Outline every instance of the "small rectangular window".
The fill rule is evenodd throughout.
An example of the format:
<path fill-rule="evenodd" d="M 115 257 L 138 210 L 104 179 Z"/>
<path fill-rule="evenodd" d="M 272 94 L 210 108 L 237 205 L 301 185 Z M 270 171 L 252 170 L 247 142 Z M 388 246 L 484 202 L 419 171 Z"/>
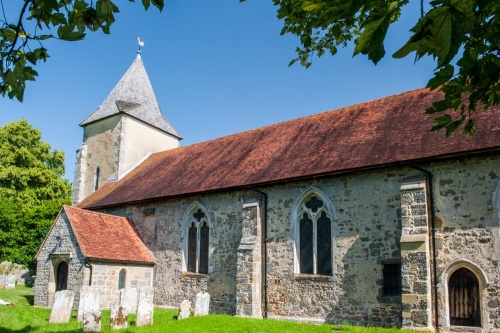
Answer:
<path fill-rule="evenodd" d="M 383 294 L 386 296 L 394 296 L 401 295 L 401 263 L 393 263 L 391 264 L 384 264 L 383 269 Z"/>

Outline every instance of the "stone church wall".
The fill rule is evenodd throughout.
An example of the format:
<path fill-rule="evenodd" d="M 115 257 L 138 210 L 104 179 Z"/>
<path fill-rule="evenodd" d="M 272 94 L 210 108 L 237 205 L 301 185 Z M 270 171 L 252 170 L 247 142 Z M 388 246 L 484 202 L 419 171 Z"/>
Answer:
<path fill-rule="evenodd" d="M 121 123 L 122 116 L 113 116 L 85 126 L 84 131 L 84 144 L 78 153 L 75 170 L 75 178 L 73 198 L 74 205 L 79 202 L 95 191 L 96 174 L 96 170 L 99 166 L 99 173 L 97 181 L 99 187 L 106 183 L 109 178 L 117 171 L 121 141 Z"/>
<path fill-rule="evenodd" d="M 33 288 L 35 293 L 34 306 L 51 307 L 56 289 L 55 280 L 55 271 L 58 265 L 61 261 L 65 261 L 68 265 L 68 276 L 67 289 L 75 293 L 74 309 L 78 304 L 78 293 L 82 285 L 84 265 L 84 257 L 80 250 L 76 245 L 76 238 L 70 227 L 66 214 L 62 212 L 57 220 L 55 221 L 51 231 L 47 236 L 43 245 L 40 249 L 38 254 L 35 284 Z"/>
<path fill-rule="evenodd" d="M 434 315 L 430 299 L 403 309 L 402 296 L 383 296 L 383 268 L 386 263 L 401 262 L 402 213 L 401 186 L 407 179 L 424 176 L 422 172 L 408 166 L 401 166 L 293 182 L 257 188 L 268 195 L 267 222 L 267 317 L 301 320 L 338 322 L 347 321 L 354 323 L 387 326 L 403 326 L 403 313 L 419 313 L 417 306 L 430 316 Z M 210 312 L 235 314 L 237 301 L 238 249 L 242 235 L 242 208 L 248 198 L 260 195 L 252 190 L 241 190 L 226 193 L 187 197 L 119 208 L 107 209 L 107 213 L 127 216 L 133 219 L 146 243 L 158 260 L 155 275 L 156 304 L 178 306 L 183 299 L 193 300 L 197 292 L 208 291 L 211 295 Z M 463 262 L 485 275 L 481 280 L 483 328 L 493 329 L 499 326 L 499 246 L 498 211 L 487 205 L 499 180 L 500 158 L 496 155 L 418 165 L 433 173 L 434 202 L 436 214 L 438 285 L 440 307 L 439 318 L 441 325 L 446 326 L 447 316 L 446 277 L 452 266 Z M 335 230 L 332 276 L 315 276 L 298 274 L 296 269 L 293 211 L 299 197 L 309 189 L 316 189 L 325 195 L 334 207 L 333 226 Z M 211 221 L 209 275 L 182 272 L 181 234 L 181 221 L 189 206 L 196 201 L 202 204 L 209 213 Z M 413 283 L 410 279 L 404 293 L 413 293 L 418 286 L 426 288 L 432 284 L 432 273 L 415 262 L 406 266 L 411 270 L 420 270 L 420 280 Z M 425 323 L 433 323 L 433 318 L 422 318 L 421 326 L 417 323 L 416 329 L 426 329 Z M 430 246 L 430 228 L 423 234 Z M 429 217 L 432 206 L 428 205 L 424 213 Z M 423 294 L 434 295 L 428 290 L 422 290 Z"/>
<path fill-rule="evenodd" d="M 120 298 L 120 291 L 118 288 L 118 283 L 120 270 L 125 269 L 126 273 L 125 286 L 127 288 L 136 288 L 138 294 L 141 288 L 153 286 L 154 267 L 150 265 L 140 265 L 104 262 L 92 262 L 92 286 L 97 286 L 100 290 L 100 304 L 101 308 L 109 309 L 119 304 Z M 90 275 L 87 268 L 86 271 L 84 285 L 88 285 Z"/>

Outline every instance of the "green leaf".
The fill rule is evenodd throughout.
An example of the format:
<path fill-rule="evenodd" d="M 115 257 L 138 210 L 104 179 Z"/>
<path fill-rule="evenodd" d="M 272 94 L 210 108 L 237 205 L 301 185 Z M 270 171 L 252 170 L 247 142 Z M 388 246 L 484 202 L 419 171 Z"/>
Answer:
<path fill-rule="evenodd" d="M 142 0 L 142 3 L 144 7 L 146 10 L 150 7 L 151 1 L 149 0 Z"/>
<path fill-rule="evenodd" d="M 452 77 L 454 73 L 454 68 L 451 64 L 447 64 L 437 72 L 436 72 L 434 77 L 430 79 L 427 85 L 427 87 L 433 90 L 441 86 L 445 83 L 449 81 Z"/>
<path fill-rule="evenodd" d="M 58 37 L 63 40 L 70 41 L 75 41 L 82 40 L 85 36 L 85 34 L 77 31 L 72 31 L 74 30 L 74 26 L 66 25 L 60 25 L 57 31 L 58 33 Z"/>
<path fill-rule="evenodd" d="M 445 127 L 452 122 L 452 119 L 450 115 L 447 114 L 443 115 L 443 116 L 435 118 L 434 121 L 436 124 L 431 129 L 431 131 L 435 131 L 441 129 Z"/>

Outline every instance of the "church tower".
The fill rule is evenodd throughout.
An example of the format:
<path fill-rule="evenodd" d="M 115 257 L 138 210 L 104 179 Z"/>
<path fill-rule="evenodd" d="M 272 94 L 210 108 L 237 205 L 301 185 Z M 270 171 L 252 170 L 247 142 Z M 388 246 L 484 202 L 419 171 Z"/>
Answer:
<path fill-rule="evenodd" d="M 83 144 L 77 152 L 73 190 L 73 204 L 79 203 L 105 183 L 120 179 L 131 169 L 151 153 L 179 147 L 182 137 L 163 116 L 157 101 L 147 74 L 139 51 L 136 59 L 101 105 L 80 124 L 84 129 Z"/>

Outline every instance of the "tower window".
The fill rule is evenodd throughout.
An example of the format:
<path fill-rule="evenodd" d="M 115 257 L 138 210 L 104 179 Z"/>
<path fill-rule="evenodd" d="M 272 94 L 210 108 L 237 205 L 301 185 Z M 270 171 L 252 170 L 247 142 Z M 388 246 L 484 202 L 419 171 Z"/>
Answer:
<path fill-rule="evenodd" d="M 100 168 L 101 167 L 97 166 L 95 172 L 94 180 L 93 191 L 95 191 L 97 190 L 99 186 L 99 182 Z"/>

